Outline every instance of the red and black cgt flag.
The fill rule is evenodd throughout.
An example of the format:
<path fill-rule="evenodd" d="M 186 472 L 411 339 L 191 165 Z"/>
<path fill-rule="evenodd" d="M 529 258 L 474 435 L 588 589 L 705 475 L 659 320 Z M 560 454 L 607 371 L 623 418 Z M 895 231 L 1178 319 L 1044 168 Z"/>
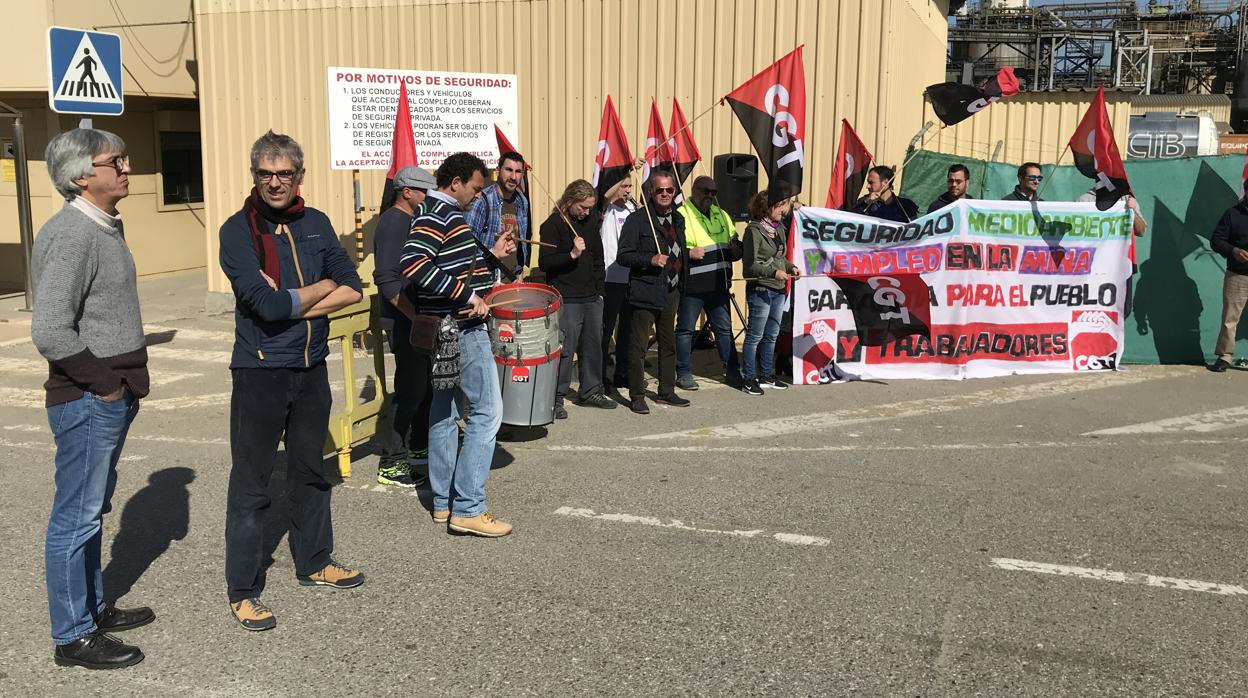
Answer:
<path fill-rule="evenodd" d="M 632 158 L 627 139 L 609 94 L 605 102 L 600 133 L 596 149 L 592 182 L 600 199 L 618 182 L 628 177 L 632 167 Z"/>
<path fill-rule="evenodd" d="M 642 182 L 648 181 L 652 170 L 657 169 L 670 169 L 673 161 L 669 148 L 667 136 L 663 133 L 663 127 L 656 103 L 652 98 L 652 104 L 644 147 L 642 174 Z"/>
<path fill-rule="evenodd" d="M 841 133 L 834 167 L 825 205 L 826 208 L 848 210 L 856 202 L 868 175 L 873 156 L 860 139 L 848 121 L 843 119 Z"/>
<path fill-rule="evenodd" d="M 1108 120 L 1104 97 L 1104 86 L 1098 90 L 1090 106 L 1069 142 L 1076 166 L 1080 172 L 1094 181 L 1093 189 L 1098 210 L 1107 210 L 1120 199 L 1131 193 L 1124 165 Z"/>
<path fill-rule="evenodd" d="M 1019 82 L 1012 67 L 1006 67 L 981 87 L 958 83 L 948 82 L 929 86 L 926 90 L 936 116 L 947 126 L 951 126 L 971 117 L 996 102 L 1013 96 L 1019 93 Z"/>
<path fill-rule="evenodd" d="M 673 97 L 673 109 L 669 127 L 668 149 L 672 157 L 676 173 L 681 184 L 688 178 L 701 158 L 700 152 L 694 139 L 685 116 L 677 100 Z"/>
<path fill-rule="evenodd" d="M 835 282 L 844 293 L 853 313 L 860 341 L 865 346 L 884 346 L 903 336 L 912 335 L 930 336 L 930 289 L 918 273 L 906 274 L 859 276 L 832 276 Z"/>
<path fill-rule="evenodd" d="M 726 99 L 746 131 L 769 177 L 769 199 L 772 204 L 797 196 L 802 191 L 804 168 L 804 136 L 806 97 L 802 51 L 800 46 L 726 95 L 721 102 Z"/>
<path fill-rule="evenodd" d="M 393 185 L 393 179 L 399 170 L 411 166 L 419 165 L 406 86 L 401 86 L 399 90 L 399 98 L 392 138 L 392 149 L 391 162 L 384 184 L 380 209 L 383 212 L 393 205 L 396 195 Z"/>

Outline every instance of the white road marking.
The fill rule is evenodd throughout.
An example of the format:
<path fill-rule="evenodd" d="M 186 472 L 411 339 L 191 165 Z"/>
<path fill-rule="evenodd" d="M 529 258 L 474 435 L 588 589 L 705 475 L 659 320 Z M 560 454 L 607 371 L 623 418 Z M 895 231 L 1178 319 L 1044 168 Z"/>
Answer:
<path fill-rule="evenodd" d="M 1004 570 L 1029 572 L 1062 576 L 1066 576 L 1189 591 L 1194 591 L 1232 596 L 1237 595 L 1248 596 L 1248 590 L 1242 586 L 1160 576 L 1142 573 L 1130 573 L 1094 568 L 1079 567 L 1005 558 L 994 558 L 990 561 L 993 566 Z"/>
<path fill-rule="evenodd" d="M 48 363 L 41 359 L 24 359 L 9 357 L 0 357 L 0 373 L 20 373 L 46 376 L 48 372 Z M 165 371 L 157 369 L 150 369 L 151 384 L 156 385 L 168 384 L 191 378 L 198 378 L 203 376 L 199 373 L 185 373 Z"/>
<path fill-rule="evenodd" d="M 1061 448 L 1115 447 L 1132 442 L 1107 439 L 1077 441 L 1022 441 L 989 443 L 918 444 L 914 445 L 894 444 L 867 441 L 843 444 L 807 447 L 776 445 L 750 446 L 709 446 L 695 445 L 673 446 L 643 446 L 628 444 L 607 446 L 585 445 L 554 445 L 538 446 L 537 449 L 555 452 L 620 453 L 667 452 L 706 453 L 824 453 L 866 451 L 903 451 L 1014 450 L 1018 449 Z M 1224 437 L 1226 438 L 1184 439 L 1148 442 L 1156 446 L 1223 445 L 1248 443 L 1248 437 Z M 524 445 L 514 445 L 517 450 L 524 450 Z"/>
<path fill-rule="evenodd" d="M 148 334 L 173 333 L 173 340 L 191 340 L 217 342 L 222 342 L 232 344 L 235 340 L 235 331 L 222 331 L 206 330 L 157 325 L 144 325 L 144 331 Z"/>
<path fill-rule="evenodd" d="M 1113 373 L 1074 376 L 1066 379 L 893 403 L 869 406 L 851 410 L 842 410 L 764 420 L 757 420 L 728 425 L 633 437 L 629 440 L 652 440 L 702 438 L 763 438 L 810 431 L 820 431 L 848 425 L 920 416 L 959 410 L 998 406 L 1016 402 L 1064 396 L 1099 389 L 1121 387 L 1157 379 L 1156 371 L 1135 371 L 1128 373 Z"/>
<path fill-rule="evenodd" d="M 141 408 L 145 410 L 166 411 L 172 410 L 189 409 L 204 407 L 215 407 L 229 404 L 231 393 L 216 393 L 143 400 Z"/>
<path fill-rule="evenodd" d="M 232 356 L 232 351 L 206 350 L 177 348 L 166 345 L 157 345 L 147 347 L 148 358 L 184 362 L 228 364 Z"/>
<path fill-rule="evenodd" d="M 1173 433 L 1184 432 L 1207 433 L 1242 427 L 1248 424 L 1248 405 L 1218 410 L 1099 430 L 1085 433 L 1084 436 Z"/>
<path fill-rule="evenodd" d="M 563 506 L 553 512 L 555 515 L 625 523 L 637 524 L 702 533 L 717 534 L 752 539 L 766 532 L 762 529 L 746 530 L 735 529 L 730 530 L 694 527 L 676 519 L 665 522 L 659 518 L 626 514 L 599 514 L 590 509 Z M 826 546 L 830 544 L 830 539 L 796 534 L 779 533 L 772 535 L 773 539 L 786 544 L 803 545 Z"/>
<path fill-rule="evenodd" d="M 30 337 L 22 337 L 8 340 L 0 341 L 0 347 L 10 347 L 30 343 L 33 341 Z"/>
<path fill-rule="evenodd" d="M 0 407 L 14 407 L 44 409 L 46 403 L 45 392 L 40 388 L 33 388 L 25 389 L 5 387 L 0 387 Z"/>
<path fill-rule="evenodd" d="M 53 443 L 45 442 L 17 442 L 6 439 L 0 438 L 0 447 L 33 450 L 48 453 L 56 453 L 56 447 Z M 124 462 L 135 462 L 145 460 L 149 457 L 145 455 L 124 455 L 119 459 Z"/>

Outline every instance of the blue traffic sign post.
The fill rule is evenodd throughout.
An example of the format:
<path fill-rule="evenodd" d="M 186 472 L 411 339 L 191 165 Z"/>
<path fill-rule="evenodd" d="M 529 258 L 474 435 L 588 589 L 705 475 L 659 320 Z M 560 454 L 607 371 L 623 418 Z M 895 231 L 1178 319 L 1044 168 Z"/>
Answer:
<path fill-rule="evenodd" d="M 121 40 L 117 34 L 51 26 L 48 31 L 49 101 L 50 108 L 59 113 L 108 116 L 120 115 L 124 110 Z"/>

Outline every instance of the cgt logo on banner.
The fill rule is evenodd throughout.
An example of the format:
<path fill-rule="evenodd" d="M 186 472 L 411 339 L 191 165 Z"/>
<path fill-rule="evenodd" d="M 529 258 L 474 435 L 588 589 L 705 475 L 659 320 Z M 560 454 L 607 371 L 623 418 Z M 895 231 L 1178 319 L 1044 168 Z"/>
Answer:
<path fill-rule="evenodd" d="M 1127 257 L 1132 218 L 1121 204 L 1103 212 L 1090 204 L 1020 202 L 964 201 L 904 224 L 823 208 L 803 207 L 795 215 L 795 259 L 803 274 L 794 286 L 794 376 L 798 383 L 816 384 L 845 379 L 956 379 L 1028 373 L 1116 370 L 1122 361 L 1124 304 L 1131 268 Z"/>
<path fill-rule="evenodd" d="M 1074 371 L 1111 370 L 1117 369 L 1123 332 L 1119 325 L 1117 311 L 1073 311 L 1070 326 L 1072 363 Z"/>

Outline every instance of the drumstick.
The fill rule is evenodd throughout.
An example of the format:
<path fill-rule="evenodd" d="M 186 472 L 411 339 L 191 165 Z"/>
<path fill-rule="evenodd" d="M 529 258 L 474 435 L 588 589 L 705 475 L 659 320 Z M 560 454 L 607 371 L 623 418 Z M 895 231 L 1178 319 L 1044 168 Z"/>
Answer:
<path fill-rule="evenodd" d="M 518 239 L 517 242 L 524 244 L 535 245 L 545 247 L 554 248 L 558 246 L 554 244 L 533 240 L 522 239 Z"/>
<path fill-rule="evenodd" d="M 518 298 L 514 299 L 506 300 L 488 304 L 488 307 L 493 308 L 502 307 L 514 304 L 522 301 L 524 299 Z"/>

